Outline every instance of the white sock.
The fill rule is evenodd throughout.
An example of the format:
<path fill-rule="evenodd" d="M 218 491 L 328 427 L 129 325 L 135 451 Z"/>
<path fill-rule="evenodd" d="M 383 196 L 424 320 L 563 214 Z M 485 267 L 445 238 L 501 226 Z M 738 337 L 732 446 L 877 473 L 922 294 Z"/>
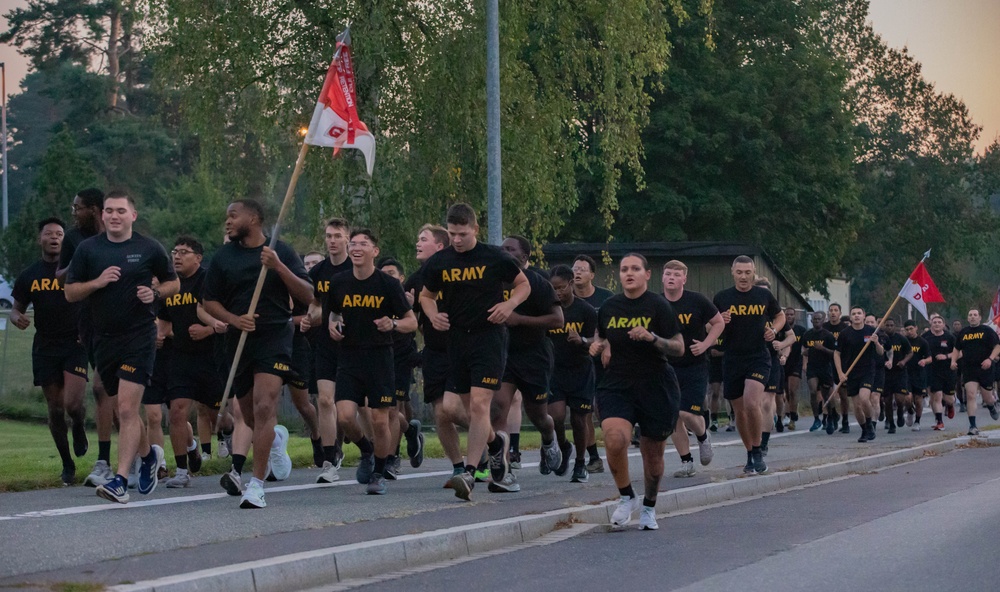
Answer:
<path fill-rule="evenodd" d="M 191 452 L 197 450 L 198 446 L 198 444 L 197 439 L 193 439 L 192 443 L 187 447 L 187 452 Z"/>

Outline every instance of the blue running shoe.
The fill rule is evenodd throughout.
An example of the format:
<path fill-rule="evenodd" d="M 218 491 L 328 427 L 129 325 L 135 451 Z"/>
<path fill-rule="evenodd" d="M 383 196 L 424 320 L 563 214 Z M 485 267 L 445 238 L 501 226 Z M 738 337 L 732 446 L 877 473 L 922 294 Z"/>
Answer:
<path fill-rule="evenodd" d="M 151 454 L 142 459 L 139 472 L 138 491 L 140 494 L 147 495 L 154 491 L 158 483 L 158 469 L 161 463 L 164 462 L 164 450 L 159 446 L 154 443 L 151 447 Z"/>
<path fill-rule="evenodd" d="M 124 504 L 129 501 L 129 496 L 126 484 L 124 480 L 121 476 L 115 475 L 113 479 L 104 484 L 97 487 L 96 492 L 98 496 L 109 501 Z"/>

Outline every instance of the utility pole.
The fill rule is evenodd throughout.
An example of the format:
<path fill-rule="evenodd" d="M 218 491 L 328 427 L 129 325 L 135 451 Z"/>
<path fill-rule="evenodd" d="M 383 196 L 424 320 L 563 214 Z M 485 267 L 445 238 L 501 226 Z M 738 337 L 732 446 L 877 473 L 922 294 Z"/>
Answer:
<path fill-rule="evenodd" d="M 2 130 L 0 130 L 0 134 L 2 134 L 2 226 L 4 230 L 8 227 L 8 167 L 7 144 L 7 99 L 5 79 L 5 63 L 0 61 L 0 93 L 2 93 Z"/>
<path fill-rule="evenodd" d="M 487 114 L 487 165 L 488 205 L 487 210 L 489 223 L 488 234 L 488 242 L 498 246 L 502 241 L 503 232 L 502 215 L 501 164 L 500 110 L 499 43 L 499 13 L 498 0 L 486 0 L 487 57 L 486 70 Z"/>

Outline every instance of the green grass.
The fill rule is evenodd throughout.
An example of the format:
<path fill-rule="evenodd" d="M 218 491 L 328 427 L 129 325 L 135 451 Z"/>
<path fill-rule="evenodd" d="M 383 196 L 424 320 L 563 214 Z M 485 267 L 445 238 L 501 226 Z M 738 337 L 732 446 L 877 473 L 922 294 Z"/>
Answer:
<path fill-rule="evenodd" d="M 0 492 L 22 491 L 62 486 L 60 480 L 61 462 L 46 425 L 37 423 L 5 420 L 0 421 Z M 312 449 L 309 439 L 301 435 L 291 434 L 288 451 L 296 468 L 312 467 Z M 77 470 L 77 482 L 81 483 L 91 469 L 97 457 L 97 437 L 95 432 L 88 432 L 90 450 L 84 457 L 75 459 Z M 204 463 L 199 475 L 221 474 L 230 469 L 230 460 L 214 458 Z M 444 458 L 444 453 L 439 440 L 434 433 L 425 433 L 425 456 L 429 458 Z M 521 450 L 532 450 L 540 447 L 540 435 L 532 430 L 521 433 Z M 345 451 L 345 466 L 355 466 L 359 456 L 357 448 L 348 444 Z M 175 465 L 168 436 L 164 446 L 168 468 L 173 472 Z M 112 439 L 111 464 L 116 466 L 117 452 L 116 447 L 117 439 L 117 434 Z M 602 446 L 602 437 L 599 429 L 597 434 L 598 444 Z M 464 450 L 466 436 L 463 432 L 460 436 Z M 218 449 L 213 441 L 213 453 Z M 405 440 L 403 447 L 405 456 Z"/>

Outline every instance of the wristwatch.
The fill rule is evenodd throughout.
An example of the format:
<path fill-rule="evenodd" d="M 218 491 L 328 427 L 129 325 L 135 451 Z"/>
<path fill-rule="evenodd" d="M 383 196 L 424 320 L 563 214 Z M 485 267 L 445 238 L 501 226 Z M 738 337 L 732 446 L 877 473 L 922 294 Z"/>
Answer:
<path fill-rule="evenodd" d="M 154 296 L 154 300 L 158 300 L 162 297 L 158 289 L 154 288 L 152 288 L 152 292 Z"/>
<path fill-rule="evenodd" d="M 396 319 L 392 319 L 392 329 L 394 330 L 397 328 L 398 324 L 397 320 Z"/>

